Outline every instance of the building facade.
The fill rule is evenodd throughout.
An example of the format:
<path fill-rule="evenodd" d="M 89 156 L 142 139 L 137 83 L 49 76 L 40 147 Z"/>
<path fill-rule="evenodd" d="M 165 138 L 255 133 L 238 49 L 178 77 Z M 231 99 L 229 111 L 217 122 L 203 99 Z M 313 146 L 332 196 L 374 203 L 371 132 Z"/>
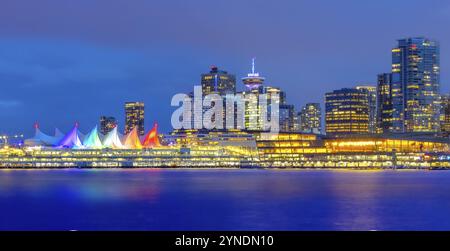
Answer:
<path fill-rule="evenodd" d="M 217 94 L 224 98 L 228 94 L 236 94 L 236 79 L 235 75 L 229 73 L 223 70 L 219 70 L 217 66 L 212 66 L 209 73 L 201 74 L 201 79 L 202 93 L 203 97 L 210 94 Z M 233 127 L 236 127 L 236 108 L 232 111 L 226 111 L 224 108 L 222 116 L 222 129 L 225 129 L 227 124 L 226 118 L 230 116 L 234 116 L 234 123 Z M 210 107 L 204 107 L 202 111 L 203 115 Z M 223 99 L 223 104 L 221 105 L 225 108 L 226 106 L 225 99 Z M 213 117 L 213 121 L 215 122 L 218 118 Z M 216 102 L 220 102 L 218 99 L 217 101 L 213 101 L 213 106 Z M 198 110 L 193 112 L 199 112 Z"/>
<path fill-rule="evenodd" d="M 235 75 L 230 74 L 226 71 L 220 70 L 216 66 L 212 66 L 210 72 L 201 75 L 201 79 L 202 91 L 203 95 L 207 95 L 212 93 L 216 93 L 220 95 L 232 94 L 236 94 L 236 79 Z"/>
<path fill-rule="evenodd" d="M 389 133 L 393 131 L 393 115 L 392 92 L 392 73 L 384 73 L 378 75 L 377 80 L 377 119 L 376 117 L 377 125 L 377 133 Z"/>
<path fill-rule="evenodd" d="M 105 116 L 101 116 L 100 119 L 100 132 L 104 135 L 105 135 L 110 132 L 115 128 L 117 127 L 117 121 L 115 117 Z"/>
<path fill-rule="evenodd" d="M 279 130 L 282 132 L 289 132 L 294 131 L 294 113 L 295 115 L 294 107 L 293 105 L 285 104 L 281 104 L 279 107 Z"/>
<path fill-rule="evenodd" d="M 441 96 L 441 101 L 440 120 L 440 127 L 441 131 L 444 135 L 445 136 L 449 136 L 450 134 L 450 95 L 448 94 L 446 94 Z"/>
<path fill-rule="evenodd" d="M 295 112 L 294 117 L 294 132 L 301 132 L 300 125 L 301 125 L 300 120 L 301 112 Z"/>
<path fill-rule="evenodd" d="M 125 105 L 125 134 L 127 134 L 133 130 L 136 127 L 139 135 L 142 136 L 145 134 L 144 121 L 144 103 L 142 102 L 126 102 Z"/>
<path fill-rule="evenodd" d="M 392 50 L 392 88 L 393 124 L 392 132 L 438 132 L 440 124 L 439 119 L 440 105 L 439 107 L 440 77 L 440 51 L 438 43 L 425 38 L 421 37 L 419 38 L 409 38 L 398 40 L 398 46 Z"/>
<path fill-rule="evenodd" d="M 356 134 L 365 134 L 369 133 L 369 111 L 368 94 L 366 91 L 354 88 L 343 88 L 345 89 L 336 90 L 325 95 L 325 108 L 326 134 L 329 135 Z"/>
<path fill-rule="evenodd" d="M 301 132 L 310 133 L 321 134 L 322 132 L 322 115 L 321 108 L 319 103 L 308 103 L 304 106 L 303 106 L 299 114 L 299 124 L 300 130 Z"/>
<path fill-rule="evenodd" d="M 255 71 L 255 59 L 252 59 L 252 71 L 246 75 L 248 76 L 242 78 L 242 81 L 246 88 L 246 90 L 242 93 L 244 98 L 245 105 L 244 116 L 244 127 L 248 130 L 262 130 L 263 126 L 261 123 L 261 108 L 259 105 L 259 95 L 264 89 L 263 84 L 265 80 L 259 73 Z"/>
<path fill-rule="evenodd" d="M 365 91 L 368 95 L 369 115 L 369 133 L 376 133 L 377 131 L 377 123 L 376 119 L 377 115 L 377 87 L 375 86 L 363 85 L 365 86 L 357 86 L 356 89 Z"/>

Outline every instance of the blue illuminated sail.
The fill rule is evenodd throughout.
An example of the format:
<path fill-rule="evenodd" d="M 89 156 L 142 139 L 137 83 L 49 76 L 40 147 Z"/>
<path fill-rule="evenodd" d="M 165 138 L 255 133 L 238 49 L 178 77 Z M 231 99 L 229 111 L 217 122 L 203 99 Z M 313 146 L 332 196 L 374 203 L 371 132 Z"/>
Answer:
<path fill-rule="evenodd" d="M 64 137 L 57 145 L 58 148 L 81 148 L 83 147 L 79 137 L 78 124 L 75 124 L 75 125 L 70 132 L 65 135 Z"/>

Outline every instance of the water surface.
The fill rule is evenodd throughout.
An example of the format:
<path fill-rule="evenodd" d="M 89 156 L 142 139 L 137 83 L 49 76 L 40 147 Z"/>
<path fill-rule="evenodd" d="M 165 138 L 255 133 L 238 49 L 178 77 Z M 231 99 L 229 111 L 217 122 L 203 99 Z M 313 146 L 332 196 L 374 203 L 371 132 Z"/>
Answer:
<path fill-rule="evenodd" d="M 450 171 L 360 171 L 238 170 L 209 169 L 205 170 L 173 169 L 92 169 L 86 170 L 69 169 L 65 170 L 0 170 L 0 230 L 450 230 Z"/>

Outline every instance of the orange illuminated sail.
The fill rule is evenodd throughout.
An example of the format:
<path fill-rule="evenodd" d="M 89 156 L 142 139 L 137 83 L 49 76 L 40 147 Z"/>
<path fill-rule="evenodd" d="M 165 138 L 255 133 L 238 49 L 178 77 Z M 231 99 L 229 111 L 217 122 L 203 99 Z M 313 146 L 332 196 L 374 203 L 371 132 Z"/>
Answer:
<path fill-rule="evenodd" d="M 155 123 L 153 128 L 148 132 L 144 139 L 143 143 L 143 147 L 146 148 L 152 148 L 150 147 L 160 146 L 160 144 L 157 129 L 159 124 Z"/>
<path fill-rule="evenodd" d="M 127 134 L 124 143 L 124 147 L 128 149 L 142 149 L 142 145 L 139 138 L 136 126 L 135 128 Z"/>

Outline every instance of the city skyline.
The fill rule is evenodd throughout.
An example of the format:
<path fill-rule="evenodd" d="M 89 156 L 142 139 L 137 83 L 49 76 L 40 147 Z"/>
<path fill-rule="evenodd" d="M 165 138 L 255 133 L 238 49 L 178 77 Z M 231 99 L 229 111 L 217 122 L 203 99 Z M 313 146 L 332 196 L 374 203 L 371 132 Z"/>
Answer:
<path fill-rule="evenodd" d="M 304 107 L 299 107 L 291 102 L 287 102 L 288 98 L 282 88 L 263 84 L 265 77 L 260 77 L 260 74 L 255 72 L 255 58 L 252 58 L 251 68 L 251 72 L 242 78 L 243 83 L 237 83 L 235 75 L 214 65 L 210 65 L 210 72 L 199 74 L 201 78 L 199 82 L 204 94 L 217 93 L 224 97 L 227 94 L 245 93 L 250 90 L 258 90 L 263 93 L 266 88 L 279 90 L 281 94 L 280 119 L 280 128 L 284 131 L 305 131 L 300 129 L 302 126 L 294 123 L 302 123 L 300 118 L 295 118 L 300 115 L 301 111 Z M 379 120 L 384 119 L 380 113 L 390 112 L 392 118 L 394 115 L 392 107 L 379 106 L 378 102 L 384 102 L 379 98 L 384 98 L 383 92 L 385 88 L 385 84 L 393 85 L 389 88 L 394 89 L 395 84 L 392 79 L 392 74 L 395 74 L 397 65 L 394 61 L 396 57 L 395 52 L 399 49 L 394 47 L 392 50 L 393 54 L 392 73 L 383 73 L 377 75 L 377 83 L 363 85 L 357 84 L 332 90 L 331 92 L 346 90 L 363 90 L 367 92 L 369 115 L 367 133 L 383 133 L 396 132 L 391 129 L 387 131 L 382 128 Z M 124 120 L 124 134 L 128 134 L 134 127 L 138 126 L 138 135 L 143 136 L 146 129 L 144 122 L 144 106 L 145 102 L 137 101 L 128 101 L 124 103 L 125 107 Z M 114 120 L 111 129 L 120 125 L 115 117 L 110 117 L 100 116 L 100 120 L 97 125 L 104 136 L 110 129 L 107 132 L 103 120 L 110 119 Z M 254 75 L 262 79 L 261 83 L 256 88 L 248 85 L 246 81 Z M 403 41 L 420 41 L 429 43 L 428 38 L 420 37 L 416 38 L 408 38 L 396 39 L 400 43 Z M 322 104 L 327 110 L 327 98 L 330 92 L 325 92 L 323 101 L 318 103 L 320 109 L 322 109 Z M 130 105 L 138 105 L 140 110 L 138 114 L 128 110 Z M 133 118 L 133 116 L 140 116 L 140 122 L 129 119 L 130 113 Z M 327 126 L 327 119 L 326 115 L 318 119 Z M 290 119 L 289 125 L 283 125 L 283 116 L 289 116 L 284 119 Z M 437 65 L 439 71 L 440 65 L 439 59 L 440 54 L 438 46 L 437 56 L 438 58 Z M 444 96 L 440 91 L 439 81 L 436 94 Z M 288 115 L 284 115 L 283 109 L 291 110 Z M 393 96 L 388 97 L 392 105 L 393 100 Z M 389 82 L 383 83 L 388 76 L 390 78 Z M 440 78 L 440 71 L 437 75 L 438 82 Z M 436 123 L 440 124 L 438 116 Z M 437 128 L 435 132 L 441 131 Z M 78 120 L 75 124 L 79 125 Z M 409 48 L 410 44 L 405 47 Z M 331 135 L 334 133 L 327 132 Z M 304 105 L 309 105 L 309 102 Z M 58 130 L 58 127 L 53 128 Z M 351 130 L 347 133 L 352 133 Z M 398 130 L 397 133 L 402 133 Z M 433 64 L 431 68 L 435 67 Z M 383 88 L 378 90 L 376 88 Z"/>
<path fill-rule="evenodd" d="M 442 49 L 442 94 L 449 91 L 446 74 L 449 70 L 446 63 L 449 56 L 446 47 L 450 39 L 441 23 L 445 23 L 450 4 L 436 1 L 418 9 L 420 2 L 408 1 L 409 6 L 400 15 L 413 15 L 420 10 L 423 16 L 420 20 L 392 22 L 392 17 L 378 21 L 377 9 L 390 13 L 403 6 L 401 2 L 351 3 L 344 9 L 338 7 L 339 3 L 319 3 L 287 2 L 282 8 L 274 2 L 266 2 L 258 4 L 259 14 L 249 12 L 253 4 L 236 2 L 218 3 L 218 7 L 234 10 L 232 17 L 237 18 L 237 22 L 225 23 L 219 17 L 203 16 L 195 9 L 203 10 L 207 7 L 200 2 L 191 5 L 183 3 L 173 9 L 182 18 L 188 16 L 194 19 L 179 27 L 168 27 L 170 34 L 154 25 L 166 19 L 157 15 L 158 10 L 165 10 L 169 7 L 162 2 L 151 7 L 143 3 L 133 3 L 128 6 L 131 13 L 140 18 L 133 19 L 128 13 L 119 10 L 123 3 L 116 1 L 107 2 L 118 8 L 109 8 L 105 14 L 105 20 L 110 21 L 107 25 L 94 20 L 84 4 L 74 7 L 73 14 L 56 22 L 61 16 L 57 12 L 64 13 L 68 12 L 69 4 L 52 1 L 44 1 L 40 3 L 28 3 L 32 9 L 45 11 L 46 17 L 40 21 L 36 13 L 19 8 L 19 3 L 8 3 L 1 9 L 0 42 L 0 54 L 1 64 L 0 81 L 4 90 L 0 95 L 0 119 L 4 122 L 0 133 L 32 135 L 34 121 L 39 121 L 44 132 L 51 132 L 56 127 L 68 132 L 75 121 L 79 121 L 82 131 L 89 131 L 103 113 L 118 118 L 119 127 L 123 128 L 123 104 L 128 101 L 143 101 L 146 105 L 146 129 L 151 128 L 153 121 L 158 121 L 163 132 L 170 131 L 170 115 L 173 109 L 170 105 L 170 98 L 174 93 L 191 91 L 193 84 L 199 84 L 199 75 L 214 64 L 241 79 L 249 70 L 249 58 L 256 57 L 258 61 L 258 71 L 266 77 L 267 85 L 280 87 L 288 93 L 289 103 L 294 105 L 297 111 L 306 103 L 317 102 L 323 106 L 323 93 L 345 87 L 352 87 L 360 83 L 377 84 L 377 74 L 390 71 L 391 56 L 389 51 L 396 46 L 396 40 L 406 37 L 424 36 L 440 42 Z M 271 11 L 295 12 L 299 14 L 278 20 L 275 26 L 261 17 L 270 15 Z M 273 35 L 264 39 L 235 39 L 252 32 Z M 124 17 L 116 30 L 107 29 L 113 22 L 111 16 L 119 13 Z M 306 25 L 307 21 L 320 11 L 322 20 L 314 25 Z M 105 2 L 99 1 L 90 4 L 93 13 L 101 8 Z M 155 10 L 146 15 L 138 9 Z M 219 28 L 213 32 L 209 30 L 210 26 Z M 242 91 L 241 82 L 236 85 Z M 344 19 L 346 13 L 353 13 Z M 70 96 L 67 90 L 74 90 Z M 204 18 L 213 22 L 203 22 Z"/>

